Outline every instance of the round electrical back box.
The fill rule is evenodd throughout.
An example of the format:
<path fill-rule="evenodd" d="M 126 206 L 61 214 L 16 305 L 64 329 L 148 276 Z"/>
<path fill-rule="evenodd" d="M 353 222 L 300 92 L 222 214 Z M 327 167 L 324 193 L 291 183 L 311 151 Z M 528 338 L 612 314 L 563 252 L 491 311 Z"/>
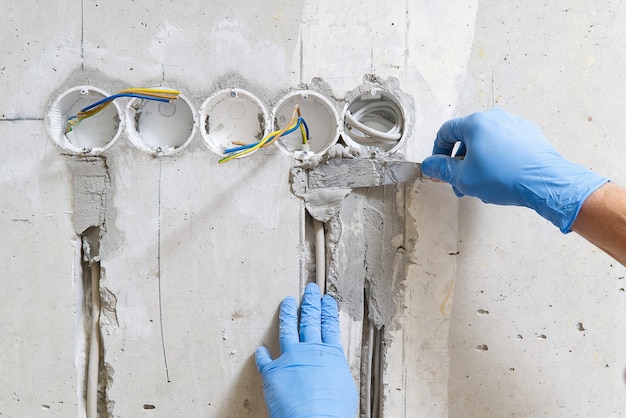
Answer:
<path fill-rule="evenodd" d="M 407 120 L 405 111 L 399 100 L 393 94 L 374 88 L 369 91 L 363 92 L 350 101 L 344 110 L 344 139 L 347 145 L 364 150 L 375 150 L 390 154 L 398 150 L 407 135 Z"/>
<path fill-rule="evenodd" d="M 187 98 L 180 94 L 176 100 L 172 100 L 168 103 L 135 98 L 130 101 L 126 108 L 126 127 L 129 138 L 134 145 L 141 150 L 157 156 L 173 154 L 181 150 L 192 140 L 196 130 L 195 115 L 192 105 Z"/>
<path fill-rule="evenodd" d="M 83 109 L 109 96 L 106 92 L 95 87 L 89 86 L 78 86 L 70 89 L 61 94 L 51 105 L 46 115 L 45 124 L 51 139 L 62 148 L 76 154 L 88 154 L 97 155 L 109 148 L 118 138 L 122 129 L 120 121 L 121 108 L 115 102 L 92 116 L 84 119 L 75 125 L 69 125 L 68 122 L 75 119 L 78 113 Z"/>
<path fill-rule="evenodd" d="M 300 90 L 289 93 L 278 102 L 272 113 L 272 118 L 275 130 L 282 129 L 291 120 L 296 104 L 299 108 L 301 115 L 308 128 L 308 147 L 303 147 L 302 135 L 299 129 L 278 139 L 276 143 L 284 151 L 293 154 L 307 150 L 316 154 L 323 154 L 333 145 L 337 142 L 340 134 L 340 126 L 338 113 L 335 107 L 328 99 L 318 92 L 307 90 Z"/>
<path fill-rule="evenodd" d="M 228 155 L 224 150 L 238 147 L 232 142 L 239 141 L 246 143 L 260 142 L 268 132 L 268 124 L 269 114 L 262 102 L 255 96 L 249 92 L 241 89 L 226 89 L 217 92 L 207 99 L 200 108 L 199 115 L 200 131 L 205 143 L 211 151 L 220 156 Z M 244 155 L 245 156 L 254 153 L 254 151 Z"/>

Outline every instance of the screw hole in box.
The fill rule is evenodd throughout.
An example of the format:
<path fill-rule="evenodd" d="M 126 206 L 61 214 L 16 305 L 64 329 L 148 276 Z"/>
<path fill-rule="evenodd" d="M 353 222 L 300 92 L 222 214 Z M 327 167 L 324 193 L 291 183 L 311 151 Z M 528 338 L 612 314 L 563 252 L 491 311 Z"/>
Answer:
<path fill-rule="evenodd" d="M 188 99 L 180 93 L 177 99 L 167 103 L 135 98 L 130 101 L 126 108 L 126 127 L 129 138 L 134 145 L 141 150 L 157 156 L 174 154 L 185 148 L 193 138 L 196 127 L 194 110 Z"/>
<path fill-rule="evenodd" d="M 220 156 L 226 156 L 223 150 L 237 146 L 232 141 L 240 141 L 244 143 L 252 143 L 260 141 L 268 132 L 268 111 L 260 100 L 251 93 L 245 90 L 236 88 L 220 90 L 207 99 L 200 108 L 199 115 L 200 131 L 206 145 L 211 151 Z M 250 155 L 254 152 L 244 155 Z"/>

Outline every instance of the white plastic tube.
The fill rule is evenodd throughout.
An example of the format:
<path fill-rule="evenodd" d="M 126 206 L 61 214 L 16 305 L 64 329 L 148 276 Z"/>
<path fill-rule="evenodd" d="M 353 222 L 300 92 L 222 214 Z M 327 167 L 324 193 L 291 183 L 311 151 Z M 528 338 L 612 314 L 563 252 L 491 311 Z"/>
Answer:
<path fill-rule="evenodd" d="M 344 109 L 343 120 L 344 133 L 343 137 L 347 145 L 366 150 L 378 149 L 386 153 L 391 153 L 396 151 L 407 134 L 407 125 L 403 106 L 393 94 L 374 89 L 369 92 L 364 92 L 354 97 Z"/>
<path fill-rule="evenodd" d="M 381 331 L 377 331 L 379 332 L 375 332 L 374 345 L 372 348 L 374 352 L 372 366 L 373 370 L 372 375 L 373 378 L 371 383 L 372 387 L 373 398 L 372 407 L 372 414 L 374 418 L 378 418 L 380 415 L 380 410 L 379 412 L 381 393 L 380 394 L 381 384 L 380 368 L 381 352 L 381 345 L 380 341 L 381 335 Z"/>
<path fill-rule="evenodd" d="M 100 277 L 100 267 L 99 262 L 90 262 L 91 276 L 91 291 L 92 307 L 91 324 L 90 345 L 88 364 L 87 387 L 86 401 L 87 407 L 87 418 L 98 418 L 98 411 L 97 413 L 99 363 L 100 355 L 100 329 L 99 325 L 100 309 L 100 293 L 99 289 Z"/>
<path fill-rule="evenodd" d="M 370 127 L 366 125 L 356 118 L 362 118 L 363 121 L 367 115 L 368 117 L 367 111 L 370 111 L 370 109 L 363 108 L 354 115 L 349 111 L 346 111 L 345 118 L 348 123 L 357 130 L 364 134 L 361 138 L 364 139 L 368 136 L 377 141 L 387 143 L 395 143 L 401 139 L 401 127 L 396 119 L 393 126 L 388 131 L 384 132 Z M 384 107 L 387 108 L 391 109 L 391 107 Z"/>
<path fill-rule="evenodd" d="M 370 323 L 368 332 L 367 363 L 366 373 L 365 388 L 365 418 L 371 418 L 372 404 L 372 372 L 373 364 L 374 342 L 374 325 Z"/>
<path fill-rule="evenodd" d="M 325 237 L 324 224 L 320 221 L 314 218 L 313 222 L 315 241 L 316 272 L 316 282 L 320 290 L 321 295 L 326 293 L 326 271 L 325 248 Z"/>

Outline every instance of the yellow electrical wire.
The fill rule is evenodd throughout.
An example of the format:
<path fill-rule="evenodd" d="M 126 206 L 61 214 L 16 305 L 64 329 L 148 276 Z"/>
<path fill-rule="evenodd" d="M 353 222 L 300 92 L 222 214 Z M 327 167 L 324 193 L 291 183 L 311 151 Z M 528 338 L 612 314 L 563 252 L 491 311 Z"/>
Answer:
<path fill-rule="evenodd" d="M 220 159 L 217 163 L 224 163 L 252 152 L 262 147 L 268 146 L 272 144 L 287 131 L 296 127 L 298 123 L 298 119 L 300 118 L 300 110 L 298 105 L 295 105 L 292 117 L 287 125 L 282 129 L 271 133 L 266 136 L 253 147 L 246 149 L 227 157 Z M 303 137 L 303 143 L 306 143 L 306 135 L 301 123 L 301 130 Z M 249 145 L 239 142 L 234 142 L 235 144 L 242 145 Z"/>
<path fill-rule="evenodd" d="M 117 93 L 102 100 L 101 101 L 102 103 L 87 110 L 80 110 L 75 116 L 68 120 L 66 127 L 66 133 L 70 132 L 74 126 L 78 124 L 79 122 L 92 116 L 102 111 L 115 99 L 121 96 L 130 95 L 137 95 L 144 99 L 159 99 L 171 101 L 177 99 L 180 93 L 179 91 L 171 89 L 151 88 L 128 88 L 122 90 Z"/>
<path fill-rule="evenodd" d="M 302 139 L 302 144 L 307 144 L 308 140 L 308 138 L 305 127 L 303 123 L 300 123 L 300 128 Z M 297 114 L 299 120 L 301 118 L 301 114 L 300 109 L 298 105 L 296 105 L 294 110 L 297 111 Z"/>

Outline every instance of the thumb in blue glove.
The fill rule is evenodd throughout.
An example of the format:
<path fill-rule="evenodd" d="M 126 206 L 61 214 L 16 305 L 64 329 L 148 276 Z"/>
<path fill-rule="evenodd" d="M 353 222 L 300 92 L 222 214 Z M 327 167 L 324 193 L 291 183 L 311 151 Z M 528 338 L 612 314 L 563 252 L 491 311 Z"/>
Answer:
<path fill-rule="evenodd" d="M 425 159 L 421 165 L 424 175 L 450 183 L 458 197 L 466 195 L 477 197 L 487 203 L 523 206 L 531 208 L 558 227 L 564 233 L 569 232 L 585 199 L 608 180 L 579 165 L 567 161 L 553 148 L 536 125 L 501 109 L 494 109 L 445 122 L 437 134 L 433 150 L 434 155 Z M 459 151 L 452 157 L 453 148 L 460 142 Z"/>
<path fill-rule="evenodd" d="M 281 355 L 273 361 L 266 347 L 259 347 L 256 351 L 256 365 L 263 379 L 264 393 L 268 412 L 272 418 L 295 418 L 319 416 L 342 418 L 351 418 L 355 416 L 358 404 L 357 391 L 341 346 L 337 303 L 330 295 L 320 296 L 320 290 L 316 284 L 312 283 L 306 287 L 302 301 L 300 326 L 298 334 L 297 305 L 294 297 L 287 297 L 281 302 L 279 318 L 279 334 Z"/>

